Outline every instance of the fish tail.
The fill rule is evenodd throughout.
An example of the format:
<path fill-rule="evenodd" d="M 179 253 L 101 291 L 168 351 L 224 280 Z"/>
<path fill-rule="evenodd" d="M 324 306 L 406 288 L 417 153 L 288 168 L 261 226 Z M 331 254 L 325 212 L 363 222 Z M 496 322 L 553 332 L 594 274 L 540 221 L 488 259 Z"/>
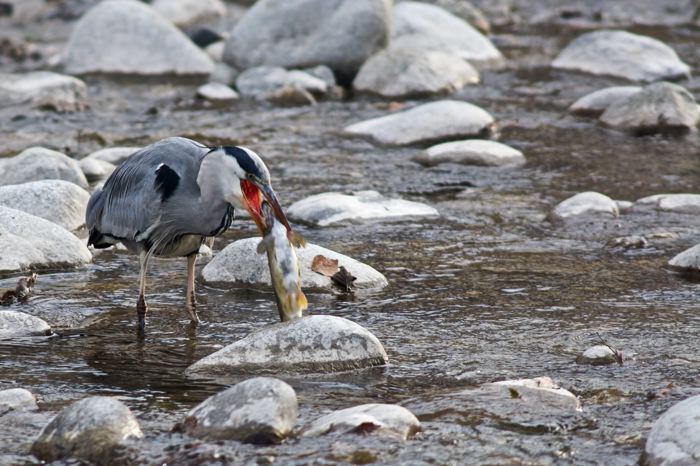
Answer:
<path fill-rule="evenodd" d="M 299 287 L 296 298 L 298 308 L 303 311 L 303 310 L 307 309 L 308 305 L 308 303 L 307 299 L 305 295 Z"/>

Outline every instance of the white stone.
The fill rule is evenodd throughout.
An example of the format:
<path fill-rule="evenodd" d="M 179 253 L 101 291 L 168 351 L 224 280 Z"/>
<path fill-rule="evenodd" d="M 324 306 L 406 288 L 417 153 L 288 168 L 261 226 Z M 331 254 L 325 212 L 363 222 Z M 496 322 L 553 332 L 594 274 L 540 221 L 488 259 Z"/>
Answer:
<path fill-rule="evenodd" d="M 205 47 L 205 51 L 210 57 L 210 58 L 216 62 L 221 62 L 223 59 L 223 55 L 224 51 L 225 41 L 221 40 L 222 41 L 215 42 Z"/>
<path fill-rule="evenodd" d="M 192 26 L 199 23 L 218 19 L 226 15 L 226 7 L 221 0 L 155 0 L 152 4 L 152 8 L 157 12 L 177 26 L 184 27 Z"/>
<path fill-rule="evenodd" d="M 228 86 L 220 83 L 208 83 L 201 86 L 197 89 L 197 95 L 207 100 L 215 102 L 226 102 L 235 100 L 239 98 L 238 93 Z"/>
<path fill-rule="evenodd" d="M 260 241 L 260 237 L 243 239 L 233 242 L 215 256 L 213 260 L 206 265 L 202 271 L 202 277 L 205 282 L 229 282 L 254 285 L 272 286 L 268 264 L 266 255 L 257 253 L 257 246 Z M 301 289 L 309 288 L 318 289 L 330 289 L 335 288 L 330 278 L 312 271 L 311 266 L 314 257 L 319 254 L 331 259 L 337 259 L 340 266 L 344 266 L 356 279 L 353 285 L 357 288 L 382 288 L 388 285 L 386 278 L 380 273 L 371 267 L 356 260 L 328 249 L 307 242 L 306 247 L 296 249 L 297 255 L 302 276 Z"/>
<path fill-rule="evenodd" d="M 110 163 L 116 166 L 120 165 L 123 162 L 132 154 L 141 149 L 141 147 L 114 147 L 110 148 L 104 148 L 89 154 L 87 157 L 92 158 Z"/>
<path fill-rule="evenodd" d="M 413 49 L 427 49 L 453 53 L 468 61 L 479 68 L 501 67 L 504 61 L 502 54 L 496 48 L 491 41 L 466 22 L 439 7 L 425 3 L 406 1 L 395 5 L 393 11 L 394 20 L 391 47 L 397 47 Z"/>
<path fill-rule="evenodd" d="M 242 372 L 265 372 L 269 373 L 286 372 L 323 373 L 344 371 L 383 365 L 387 363 L 388 357 L 382 345 L 374 335 L 359 325 L 343 318 L 323 315 L 314 315 L 265 327 L 260 329 L 191 365 L 185 372 L 191 376 L 204 376 L 234 374 Z"/>
<path fill-rule="evenodd" d="M 416 416 L 407 409 L 398 405 L 373 403 L 353 407 L 332 412 L 316 420 L 302 432 L 302 437 L 310 437 L 329 434 L 343 434 L 347 433 L 360 434 L 369 433 L 376 435 L 396 437 L 404 440 L 410 438 L 420 430 L 420 423 Z"/>
<path fill-rule="evenodd" d="M 180 30 L 150 7 L 142 2 L 130 0 L 108 0 L 98 4 L 87 12 L 77 23 L 63 52 L 62 63 L 66 71 L 71 74 L 82 74 L 93 73 L 139 75 L 161 75 L 168 74 L 193 76 L 198 75 L 208 75 L 214 70 L 214 64 L 207 54 L 190 41 Z"/>
<path fill-rule="evenodd" d="M 86 106 L 87 92 L 87 87 L 83 81 L 73 77 L 45 71 L 40 71 L 21 74 L 12 74 L 0 73 L 0 107 L 25 104 L 38 108 L 48 108 L 62 112 L 66 112 L 82 110 Z"/>
<path fill-rule="evenodd" d="M 700 213 L 700 194 L 680 193 L 682 194 L 659 194 L 642 198 L 636 201 L 636 204 L 643 205 L 651 205 L 660 210 L 664 210 L 685 213 Z"/>
<path fill-rule="evenodd" d="M 656 420 L 652 427 L 646 442 L 642 463 L 643 466 L 690 466 L 697 465 L 700 461 L 700 395 L 695 395 L 674 405 Z"/>
<path fill-rule="evenodd" d="M 367 137 L 379 144 L 390 146 L 398 146 L 441 141 L 460 138 L 484 136 L 490 134 L 494 121 L 493 117 L 486 111 L 472 104 L 462 101 L 443 100 L 435 102 L 424 104 L 411 109 L 386 116 L 375 118 L 350 125 L 344 129 L 344 134 L 349 135 Z"/>
<path fill-rule="evenodd" d="M 606 345 L 596 345 L 587 349 L 577 358 L 577 362 L 582 364 L 603 365 L 614 363 L 618 361 L 616 353 L 611 348 Z"/>
<path fill-rule="evenodd" d="M 563 201 L 556 206 L 553 211 L 553 216 L 564 219 L 571 217 L 595 213 L 608 213 L 618 217 L 619 213 L 618 207 L 616 202 L 607 196 L 596 192 L 583 192 L 575 195 Z"/>
<path fill-rule="evenodd" d="M 30 147 L 14 157 L 0 158 L 0 186 L 49 179 L 57 179 L 71 182 L 83 188 L 88 188 L 88 183 L 77 161 L 62 153 L 41 147 Z"/>
<path fill-rule="evenodd" d="M 488 166 L 516 166 L 525 164 L 525 157 L 521 152 L 511 147 L 494 141 L 473 139 L 472 140 L 454 141 L 433 146 L 414 158 L 417 162 L 427 166 L 431 166 L 443 163 L 455 163 Z"/>
<path fill-rule="evenodd" d="M 296 394 L 293 388 L 279 379 L 268 377 L 256 377 L 237 384 L 209 398 L 190 411 L 185 419 L 176 427 L 191 436 L 212 441 L 219 440 L 235 440 L 251 443 L 278 443 L 287 437 L 294 427 L 298 413 L 298 404 Z"/>
<path fill-rule="evenodd" d="M 612 103 L 626 98 L 642 90 L 642 87 L 636 86 L 613 86 L 590 93 L 580 98 L 569 107 L 569 112 L 573 114 L 596 117 L 603 113 Z"/>
<path fill-rule="evenodd" d="M 93 182 L 105 179 L 113 172 L 116 167 L 114 164 L 95 158 L 89 157 L 85 157 L 79 161 L 80 167 L 88 182 Z"/>
<path fill-rule="evenodd" d="M 261 99 L 268 99 L 276 93 L 285 88 L 291 88 L 302 89 L 313 94 L 323 94 L 327 92 L 328 88 L 324 81 L 309 74 L 298 70 L 288 71 L 280 67 L 262 66 L 248 69 L 241 73 L 236 79 L 236 86 L 243 96 L 251 97 Z"/>
<path fill-rule="evenodd" d="M 681 61 L 673 49 L 656 39 L 619 30 L 598 30 L 581 35 L 569 44 L 558 56 L 551 65 L 555 68 L 575 70 L 593 74 L 616 76 L 636 81 L 651 81 L 689 76 L 690 70 L 687 64 Z"/>
<path fill-rule="evenodd" d="M 22 211 L 50 221 L 68 230 L 74 230 L 85 224 L 85 213 L 90 196 L 87 191 L 73 183 L 61 180 L 42 180 L 14 185 L 0 186 L 0 205 Z"/>
<path fill-rule="evenodd" d="M 674 256 L 668 263 L 669 266 L 676 268 L 688 270 L 700 270 L 700 243 Z"/>
<path fill-rule="evenodd" d="M 39 318 L 22 312 L 11 310 L 0 310 L 0 339 L 30 336 L 45 336 L 50 334 L 51 330 L 47 322 Z M 0 398 L 0 405 L 2 405 L 2 401 Z"/>
<path fill-rule="evenodd" d="M 11 272 L 82 265 L 90 262 L 92 257 L 84 242 L 63 228 L 51 222 L 18 210 L 0 206 L 0 272 Z"/>
<path fill-rule="evenodd" d="M 28 390 L 20 388 L 13 388 L 13 389 L 0 390 L 0 414 L 6 410 L 34 410 L 38 409 L 35 396 Z"/>
<path fill-rule="evenodd" d="M 515 390 L 521 398 L 528 398 L 532 401 L 541 398 L 543 405 L 549 404 L 545 400 L 549 398 L 555 397 L 555 399 L 568 405 L 575 410 L 580 411 L 581 409 L 580 403 L 577 397 L 569 391 L 560 387 L 556 384 L 548 377 L 538 377 L 530 379 L 521 379 L 500 381 L 489 384 L 491 386 L 505 387 L 511 390 Z M 510 396 L 514 396 L 511 391 Z"/>

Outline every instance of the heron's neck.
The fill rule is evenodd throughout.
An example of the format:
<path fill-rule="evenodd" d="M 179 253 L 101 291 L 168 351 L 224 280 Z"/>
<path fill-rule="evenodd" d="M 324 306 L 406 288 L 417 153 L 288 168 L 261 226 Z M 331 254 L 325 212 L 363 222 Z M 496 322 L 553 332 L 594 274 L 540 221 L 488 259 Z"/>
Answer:
<path fill-rule="evenodd" d="M 240 182 L 240 178 L 236 175 L 234 167 L 229 157 L 218 151 L 206 155 L 202 160 L 197 178 L 197 184 L 199 185 L 201 202 L 205 205 L 220 205 L 230 204 L 239 209 L 243 208 L 241 201 L 242 197 Z"/>

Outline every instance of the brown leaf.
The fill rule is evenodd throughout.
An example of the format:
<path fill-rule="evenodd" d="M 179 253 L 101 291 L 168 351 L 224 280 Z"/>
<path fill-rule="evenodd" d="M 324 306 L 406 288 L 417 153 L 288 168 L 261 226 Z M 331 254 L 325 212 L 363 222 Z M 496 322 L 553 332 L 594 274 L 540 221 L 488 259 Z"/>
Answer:
<path fill-rule="evenodd" d="M 333 277 L 339 270 L 338 263 L 338 259 L 330 259 L 322 255 L 316 255 L 312 261 L 311 269 L 315 272 L 328 277 Z"/>
<path fill-rule="evenodd" d="M 332 282 L 344 289 L 345 291 L 349 291 L 353 285 L 356 278 L 343 266 L 341 266 L 338 272 L 331 277 Z"/>

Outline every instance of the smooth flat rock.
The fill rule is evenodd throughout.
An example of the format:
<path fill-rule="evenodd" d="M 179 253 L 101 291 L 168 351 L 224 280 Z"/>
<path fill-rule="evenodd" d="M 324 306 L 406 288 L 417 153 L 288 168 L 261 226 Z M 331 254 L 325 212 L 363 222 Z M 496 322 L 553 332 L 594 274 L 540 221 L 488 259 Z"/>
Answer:
<path fill-rule="evenodd" d="M 668 79 L 688 77 L 690 73 L 690 69 L 688 65 L 681 61 L 675 51 L 663 43 L 653 38 L 618 30 L 598 30 L 581 35 L 563 49 L 551 65 L 555 68 L 581 71 L 592 74 L 616 76 L 635 81 L 653 81 L 661 79 Z"/>
<path fill-rule="evenodd" d="M 435 102 L 424 104 L 411 109 L 386 116 L 375 118 L 347 126 L 344 130 L 345 135 L 366 137 L 379 144 L 390 146 L 399 146 L 417 144 L 422 144 L 469 137 L 481 137 L 488 136 L 494 123 L 493 117 L 486 111 L 472 104 L 462 101 L 443 100 Z"/>
<path fill-rule="evenodd" d="M 332 412 L 312 422 L 302 433 L 303 438 L 331 434 L 344 434 L 348 433 L 359 434 L 371 433 L 373 435 L 396 437 L 404 440 L 413 437 L 420 429 L 420 421 L 407 409 L 398 405 L 373 403 L 361 405 Z"/>
<path fill-rule="evenodd" d="M 0 309 L 0 339 L 30 336 L 46 336 L 51 333 L 51 329 L 47 322 L 39 318 L 22 312 L 11 310 L 4 310 Z M 0 399 L 0 405 L 3 403 Z"/>
<path fill-rule="evenodd" d="M 328 87 L 324 81 L 316 77 L 302 71 L 296 70 L 288 71 L 281 67 L 265 66 L 261 66 L 248 69 L 242 72 L 236 79 L 236 86 L 243 97 L 250 97 L 263 100 L 274 100 L 279 97 L 279 93 L 284 92 L 285 89 L 293 89 L 302 90 L 312 94 L 321 95 L 327 93 Z"/>
<path fill-rule="evenodd" d="M 100 464 L 108 463 L 114 448 L 127 439 L 138 439 L 143 437 L 138 421 L 127 407 L 121 402 L 114 398 L 102 396 L 93 396 L 76 402 L 63 409 L 42 431 L 32 447 L 32 452 L 39 460 L 50 462 L 70 457 Z"/>
<path fill-rule="evenodd" d="M 609 197 L 597 192 L 583 192 L 575 195 L 559 203 L 553 210 L 552 215 L 556 218 L 564 219 L 577 216 L 603 213 L 610 214 L 617 217 L 619 214 L 617 203 Z"/>
<path fill-rule="evenodd" d="M 127 157 L 141 149 L 141 147 L 114 147 L 110 148 L 106 148 L 95 151 L 86 156 L 88 158 L 95 159 L 107 162 L 117 166 L 127 159 Z"/>
<path fill-rule="evenodd" d="M 82 188 L 88 188 L 88 183 L 77 161 L 62 153 L 41 147 L 31 147 L 12 157 L 0 159 L 0 186 L 49 179 L 56 179 L 68 181 L 74 183 Z"/>
<path fill-rule="evenodd" d="M 116 166 L 108 162 L 95 158 L 85 157 L 79 161 L 80 167 L 88 182 L 92 183 L 96 181 L 104 180 L 115 170 Z"/>
<path fill-rule="evenodd" d="M 190 411 L 185 418 L 176 428 L 192 436 L 212 441 L 219 440 L 236 440 L 249 443 L 263 444 L 278 443 L 286 438 L 292 431 L 296 422 L 298 413 L 298 404 L 296 394 L 293 388 L 279 379 L 268 377 L 256 377 L 237 384 L 209 398 Z"/>
<path fill-rule="evenodd" d="M 461 89 L 468 84 L 475 84 L 479 82 L 479 74 L 469 63 L 452 53 L 434 50 L 420 50 L 393 47 L 379 52 L 370 58 L 360 69 L 353 83 L 353 88 L 359 92 L 365 92 L 391 98 L 401 98 L 450 93 Z"/>
<path fill-rule="evenodd" d="M 668 263 L 669 266 L 679 269 L 688 270 L 700 270 L 700 243 L 674 256 Z"/>
<path fill-rule="evenodd" d="M 267 373 L 287 372 L 318 373 L 338 372 L 385 365 L 388 361 L 388 357 L 382 345 L 374 335 L 359 325 L 344 318 L 322 315 L 313 315 L 290 321 L 271 325 L 260 329 L 191 365 L 185 372 L 191 376 L 205 376 L 222 375 L 244 371 Z"/>
<path fill-rule="evenodd" d="M 238 99 L 239 97 L 238 93 L 228 86 L 220 83 L 208 83 L 201 86 L 197 89 L 197 95 L 207 100 L 214 102 L 229 102 Z"/>
<path fill-rule="evenodd" d="M 550 377 L 537 377 L 530 379 L 518 379 L 495 382 L 487 385 L 493 387 L 500 387 L 507 388 L 507 394 L 505 390 L 503 394 L 512 397 L 527 398 L 531 401 L 536 404 L 540 402 L 544 405 L 550 404 L 568 406 L 573 410 L 580 411 L 581 407 L 578 398 L 571 392 L 556 385 Z"/>
<path fill-rule="evenodd" d="M 220 0 L 154 0 L 152 3 L 152 8 L 161 15 L 178 27 L 188 27 L 203 22 L 215 20 L 226 15 L 226 5 Z"/>
<path fill-rule="evenodd" d="M 330 192 L 313 195 L 291 204 L 287 212 L 288 216 L 295 221 L 320 226 L 327 226 L 332 224 L 350 220 L 379 219 L 405 217 L 438 216 L 439 212 L 434 208 L 426 204 L 400 199 L 389 199 L 375 191 L 360 191 L 349 195 L 336 192 Z"/>
<path fill-rule="evenodd" d="M 253 5 L 236 25 L 227 41 L 223 59 L 236 68 L 243 69 L 264 65 L 288 68 L 302 68 L 325 64 L 344 80 L 349 81 L 368 57 L 387 46 L 390 34 L 391 12 L 391 0 L 308 0 L 301 2 L 291 2 L 287 0 L 260 0 Z"/>
<path fill-rule="evenodd" d="M 66 71 L 71 74 L 89 74 L 160 75 L 184 75 L 189 76 L 208 75 L 214 70 L 214 64 L 207 54 L 190 41 L 185 35 L 166 19 L 144 3 L 131 0 L 108 0 L 98 4 L 87 12 L 77 23 L 62 54 L 62 63 Z"/>
<path fill-rule="evenodd" d="M 468 140 L 449 142 L 436 145 L 429 148 L 414 158 L 416 162 L 426 166 L 432 166 L 444 163 L 455 163 L 471 165 L 492 166 L 516 166 L 523 165 L 526 161 L 524 155 L 519 151 L 509 146 L 494 141 L 473 139 Z"/>
<path fill-rule="evenodd" d="M 46 71 L 39 71 L 20 74 L 14 74 L 0 73 L 0 108 L 13 105 L 27 105 L 37 108 L 46 108 L 62 112 L 78 111 L 85 108 L 87 99 L 87 87 L 83 81 L 74 77 Z"/>
<path fill-rule="evenodd" d="M 93 257 L 84 242 L 63 228 L 49 221 L 18 210 L 0 206 L 0 272 L 10 272 L 43 269 L 49 268 L 53 269 L 77 266 L 89 263 Z"/>
<path fill-rule="evenodd" d="M 653 425 L 647 439 L 641 463 L 644 466 L 688 466 L 697 465 L 700 460 L 700 395 L 696 395 L 676 404 L 666 411 Z"/>
<path fill-rule="evenodd" d="M 681 193 L 679 194 L 659 194 L 642 198 L 636 201 L 636 204 L 641 205 L 650 205 L 659 210 L 663 210 L 668 211 L 684 213 L 700 213 L 700 194 Z"/>
<path fill-rule="evenodd" d="M 665 82 L 660 82 L 646 86 L 640 91 L 626 98 L 615 101 L 609 105 L 600 117 L 600 122 L 607 126 L 621 130 L 644 134 L 657 132 L 694 131 L 700 119 L 700 111 L 692 94 L 682 87 L 676 84 Z"/>
<path fill-rule="evenodd" d="M 248 238 L 233 242 L 215 256 L 202 270 L 202 277 L 205 282 L 214 283 L 228 282 L 253 285 L 272 286 L 267 258 L 264 254 L 258 254 L 256 249 L 261 238 Z M 314 257 L 319 254 L 331 259 L 337 259 L 340 266 L 344 266 L 356 279 L 352 286 L 356 288 L 382 288 L 388 285 L 386 278 L 380 273 L 371 267 L 356 260 L 328 249 L 307 242 L 306 247 L 295 249 L 298 259 L 302 277 L 301 288 L 324 289 L 333 289 L 334 286 L 330 278 L 312 271 L 311 266 Z"/>
<path fill-rule="evenodd" d="M 34 410 L 38 409 L 35 396 L 28 390 L 21 388 L 13 388 L 13 389 L 0 390 L 0 415 L 8 411 L 21 410 Z"/>
<path fill-rule="evenodd" d="M 569 112 L 576 115 L 595 117 L 599 116 L 614 102 L 627 98 L 636 93 L 642 90 L 642 87 L 636 86 L 613 86 L 595 91 L 580 98 L 569 107 Z"/>
<path fill-rule="evenodd" d="M 580 364 L 603 365 L 612 364 L 618 362 L 616 353 L 609 347 L 605 345 L 596 345 L 587 349 L 577 357 L 576 362 Z"/>
<path fill-rule="evenodd" d="M 42 180 L 13 185 L 0 186 L 0 205 L 22 211 L 50 221 L 70 231 L 77 229 L 85 224 L 85 212 L 90 195 L 86 190 L 71 182 L 60 180 Z"/>
<path fill-rule="evenodd" d="M 462 19 L 437 6 L 419 2 L 407 1 L 395 4 L 393 11 L 393 29 L 391 47 L 436 50 L 453 53 L 463 58 L 478 68 L 488 68 L 501 67 L 505 61 L 502 55 L 490 40 Z"/>

